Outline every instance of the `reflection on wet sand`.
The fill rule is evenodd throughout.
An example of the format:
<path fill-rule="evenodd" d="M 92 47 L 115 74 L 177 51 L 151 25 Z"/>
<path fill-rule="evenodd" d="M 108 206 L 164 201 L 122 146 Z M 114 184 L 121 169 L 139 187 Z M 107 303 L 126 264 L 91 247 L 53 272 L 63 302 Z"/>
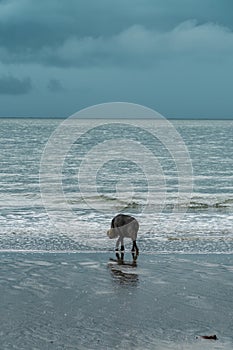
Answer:
<path fill-rule="evenodd" d="M 110 267 L 112 275 L 115 281 L 123 285 L 130 285 L 135 286 L 138 284 L 139 280 L 138 274 L 131 270 L 136 268 L 137 266 L 137 262 L 138 254 L 132 252 L 132 261 L 125 261 L 124 258 L 124 254 L 123 252 L 119 253 L 117 250 L 116 255 L 116 259 L 109 258 L 110 262 L 108 265 Z"/>

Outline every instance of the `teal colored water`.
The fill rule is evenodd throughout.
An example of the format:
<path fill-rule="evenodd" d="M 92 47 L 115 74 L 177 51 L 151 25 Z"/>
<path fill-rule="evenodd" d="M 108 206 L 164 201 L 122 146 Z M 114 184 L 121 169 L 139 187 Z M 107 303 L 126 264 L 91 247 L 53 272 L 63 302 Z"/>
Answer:
<path fill-rule="evenodd" d="M 183 188 L 182 197 L 177 210 L 185 213 L 177 225 L 171 213 L 176 203 L 179 180 L 183 175 L 177 173 L 176 161 L 161 142 L 141 129 L 126 126 L 122 121 L 116 125 L 113 121 L 93 129 L 88 121 L 90 130 L 83 135 L 79 134 L 61 163 L 61 179 L 62 197 L 57 196 L 53 190 L 56 186 L 52 175 L 47 179 L 53 197 L 49 209 L 41 200 L 40 172 L 41 160 L 47 141 L 62 121 L 54 119 L 0 119 L 0 159 L 1 163 L 0 186 L 0 200 L 1 204 L 0 221 L 0 250 L 90 250 L 105 251 L 113 248 L 114 242 L 107 240 L 106 233 L 113 215 L 120 211 L 135 215 L 141 224 L 138 240 L 142 250 L 153 252 L 233 252 L 232 222 L 233 218 L 233 121 L 176 120 L 172 122 L 186 144 L 192 164 L 193 173 L 192 178 L 186 178 L 187 188 Z M 155 173 L 155 184 L 152 189 L 148 187 L 148 174 L 145 174 L 139 161 L 137 150 L 126 146 L 126 154 L 129 150 L 133 162 L 124 159 L 124 151 L 116 162 L 115 149 L 106 163 L 102 152 L 96 147 L 106 141 L 117 140 L 122 144 L 122 140 L 131 140 L 136 144 L 142 145 L 151 152 L 158 165 L 158 169 L 149 168 L 151 163 L 145 159 L 146 169 Z M 152 202 L 155 211 L 145 212 L 148 191 L 153 191 Z M 96 159 L 92 160 L 93 169 L 83 167 L 89 154 L 95 148 Z M 95 161 L 104 160 L 96 173 L 95 182 L 92 176 Z M 57 150 L 62 149 L 64 139 L 56 145 Z M 80 177 L 86 192 L 82 195 Z M 193 190 L 189 200 L 191 181 L 193 181 Z M 176 145 L 171 141 L 171 145 L 176 149 Z M 81 179 L 80 169 L 84 169 Z M 55 166 L 57 161 L 51 158 Z M 70 219 L 72 213 L 72 224 Z"/>

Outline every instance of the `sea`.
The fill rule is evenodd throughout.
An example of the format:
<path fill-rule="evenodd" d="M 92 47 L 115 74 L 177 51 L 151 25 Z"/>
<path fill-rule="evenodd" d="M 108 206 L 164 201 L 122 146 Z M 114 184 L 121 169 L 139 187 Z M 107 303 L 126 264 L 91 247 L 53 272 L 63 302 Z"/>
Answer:
<path fill-rule="evenodd" d="M 233 224 L 233 120 L 171 120 L 162 125 L 151 121 L 145 122 L 113 119 L 103 120 L 75 120 L 75 125 L 67 125 L 67 121 L 61 119 L 13 118 L 0 118 L 0 158 L 1 162 L 0 185 L 0 290 L 1 350 L 22 349 L 162 349 L 231 349 L 233 342 L 232 332 L 233 320 Z M 137 240 L 140 252 L 136 262 L 131 255 L 131 242 L 125 238 L 125 257 L 120 260 L 114 255 L 115 241 L 108 238 L 106 232 L 110 227 L 112 218 L 119 213 L 133 215 L 140 224 Z M 201 334 L 217 334 L 219 340 L 215 341 L 200 339 Z"/>
<path fill-rule="evenodd" d="M 67 148 L 62 139 L 63 135 L 56 135 L 56 144 L 49 157 L 47 155 L 50 149 L 47 145 L 62 121 L 57 119 L 1 119 L 0 144 L 1 171 L 0 178 L 0 200 L 1 204 L 0 221 L 0 251 L 34 250 L 107 251 L 113 247 L 114 243 L 106 238 L 106 232 L 110 226 L 112 217 L 120 212 L 133 215 L 138 219 L 141 228 L 138 234 L 138 242 L 144 252 L 202 252 L 233 253 L 233 234 L 232 230 L 233 210 L 233 120 L 173 120 L 172 124 L 187 148 L 185 155 L 189 162 L 189 171 L 182 168 L 182 160 L 174 151 L 177 146 L 177 140 L 171 141 L 172 152 L 167 146 L 143 129 L 115 121 L 101 122 L 91 128 L 93 122 L 86 120 L 89 130 L 75 136 L 64 155 L 59 149 Z M 155 179 L 151 187 L 147 184 L 154 175 Z M 146 163 L 147 156 L 149 160 L 143 169 L 142 162 Z M 121 154 L 115 154 L 117 148 Z"/>

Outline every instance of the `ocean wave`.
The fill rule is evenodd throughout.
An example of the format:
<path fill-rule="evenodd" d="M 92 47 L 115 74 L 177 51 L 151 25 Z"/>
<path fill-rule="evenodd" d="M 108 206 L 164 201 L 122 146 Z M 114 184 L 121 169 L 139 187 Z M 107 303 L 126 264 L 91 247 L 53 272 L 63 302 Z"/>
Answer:
<path fill-rule="evenodd" d="M 229 208 L 229 209 L 233 207 L 233 198 L 228 198 L 221 200 L 213 202 L 211 197 L 211 201 L 210 202 L 194 200 L 191 200 L 189 204 L 188 205 L 188 209 L 203 209 L 201 210 L 210 209 L 225 209 Z"/>
<path fill-rule="evenodd" d="M 176 194 L 170 195 L 162 204 L 164 209 L 173 209 L 174 207 L 184 209 L 184 208 L 196 210 L 201 209 L 201 210 L 206 209 L 218 209 L 231 208 L 233 205 L 233 198 L 227 198 L 216 201 L 213 201 L 213 196 L 194 197 L 189 201 L 182 201 L 179 203 L 177 203 L 177 198 Z M 123 200 L 113 196 L 103 194 L 99 196 L 89 196 L 86 198 L 81 197 L 67 200 L 67 203 L 74 206 L 82 203 L 86 201 L 86 200 L 93 203 L 93 206 L 95 203 L 102 202 L 109 203 L 109 205 L 121 206 L 123 210 L 124 209 L 142 209 L 147 205 L 145 198 L 134 199 L 131 201 Z M 161 202 L 158 196 L 158 199 L 155 198 L 151 203 L 156 207 L 161 207 Z"/>

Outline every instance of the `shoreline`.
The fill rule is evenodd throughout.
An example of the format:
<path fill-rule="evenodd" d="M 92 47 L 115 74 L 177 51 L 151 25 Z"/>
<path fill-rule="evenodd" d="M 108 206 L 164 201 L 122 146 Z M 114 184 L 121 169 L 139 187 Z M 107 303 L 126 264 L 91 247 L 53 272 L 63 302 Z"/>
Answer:
<path fill-rule="evenodd" d="M 3 254 L 43 254 L 59 254 L 95 254 L 113 254 L 116 252 L 113 250 L 59 250 L 53 249 L 55 250 L 38 249 L 40 250 L 32 249 L 0 249 L 0 255 Z M 160 255 L 164 256 L 168 255 L 179 255 L 177 256 L 184 255 L 190 256 L 195 255 L 199 256 L 202 255 L 206 256 L 217 255 L 233 255 L 233 251 L 219 251 L 221 252 L 213 251 L 209 251 L 211 252 L 205 251 L 172 251 L 174 252 L 168 251 L 160 251 L 156 252 L 152 251 L 141 251 L 140 249 L 140 255 L 145 255 L 143 256 L 149 255 L 153 256 L 153 255 L 157 256 Z M 130 254 L 130 250 L 128 250 L 124 253 L 129 254 Z"/>

